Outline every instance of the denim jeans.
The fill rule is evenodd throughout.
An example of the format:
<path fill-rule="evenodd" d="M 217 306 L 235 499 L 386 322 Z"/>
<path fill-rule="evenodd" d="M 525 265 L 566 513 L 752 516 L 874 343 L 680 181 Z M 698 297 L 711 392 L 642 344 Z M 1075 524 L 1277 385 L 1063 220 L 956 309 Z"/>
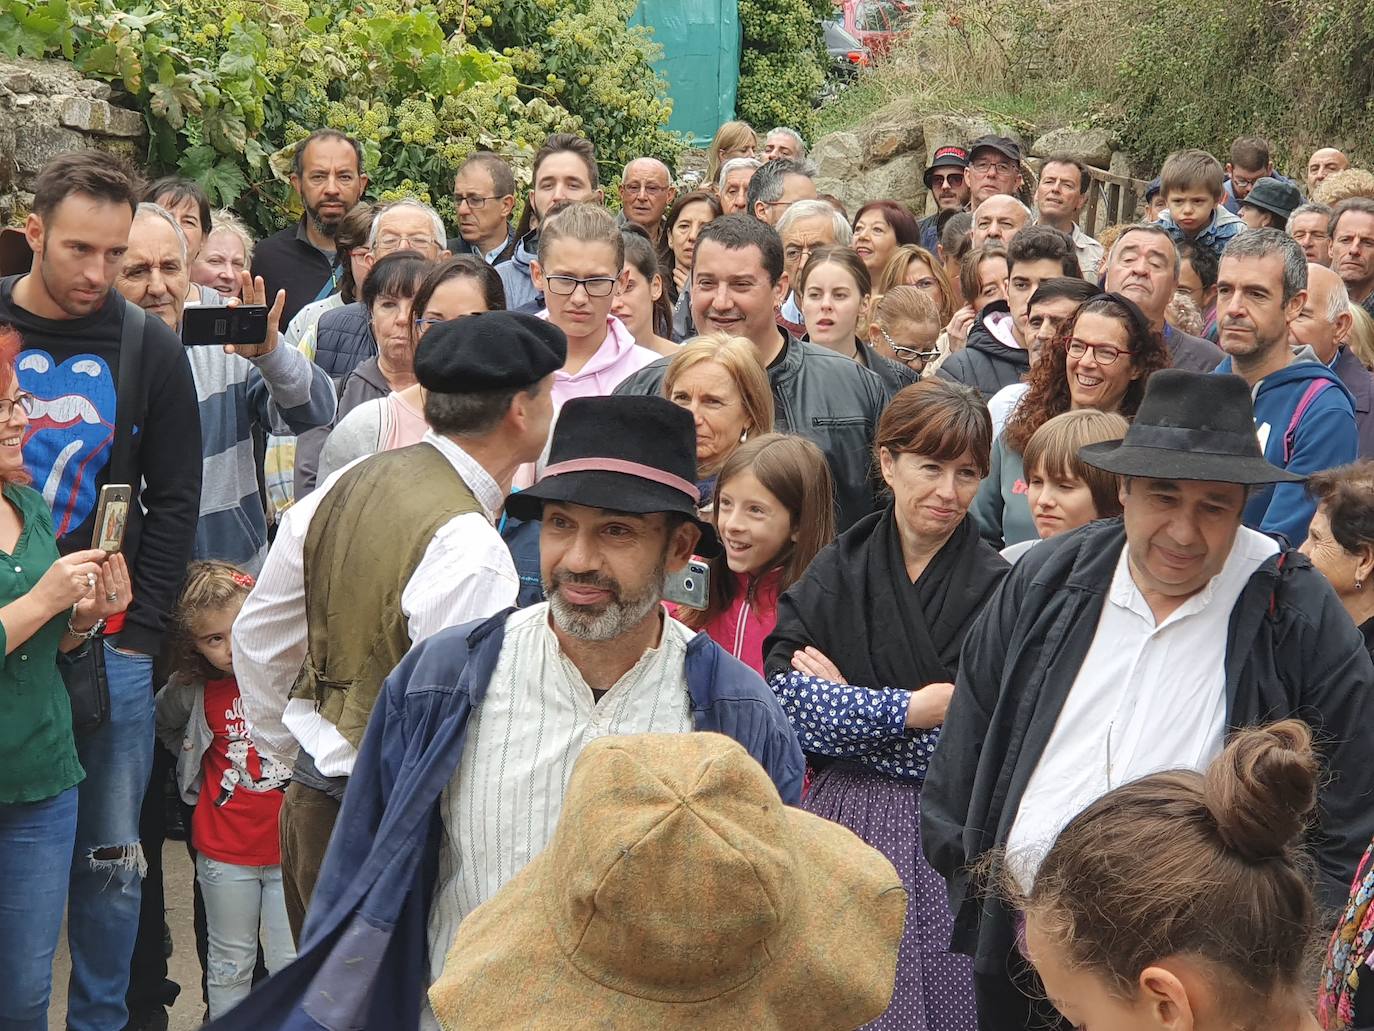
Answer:
<path fill-rule="evenodd" d="M 209 946 L 207 977 L 209 1015 L 212 1020 L 225 1014 L 251 991 L 260 933 L 268 972 L 274 975 L 293 961 L 296 954 L 284 904 L 281 866 L 244 866 L 220 862 L 201 853 L 197 855 L 197 878 L 205 903 Z"/>
<path fill-rule="evenodd" d="M 67 1021 L 69 1031 L 107 1031 L 123 1027 L 127 1020 L 125 1000 L 133 948 L 139 922 L 141 883 L 146 867 L 139 835 L 139 814 L 151 771 L 154 736 L 152 675 L 152 657 L 118 649 L 106 641 L 104 650 L 111 705 L 110 720 L 91 734 L 78 738 L 78 755 L 87 775 L 79 788 L 79 808 L 75 846 L 71 854 L 68 935 L 72 964 Z"/>
<path fill-rule="evenodd" d="M 72 787 L 49 799 L 33 803 L 0 804 L 0 958 L 0 1031 L 46 1031 L 53 961 L 66 903 L 68 887 L 67 866 L 77 831 L 78 788 Z"/>

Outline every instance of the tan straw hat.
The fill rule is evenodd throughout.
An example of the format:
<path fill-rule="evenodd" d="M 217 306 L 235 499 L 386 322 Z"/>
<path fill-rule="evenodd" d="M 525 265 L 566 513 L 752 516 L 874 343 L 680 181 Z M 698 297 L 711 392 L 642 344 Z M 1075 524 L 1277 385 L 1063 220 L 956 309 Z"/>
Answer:
<path fill-rule="evenodd" d="M 883 1014 L 890 1000 L 907 905 L 907 894 L 888 859 L 843 827 L 783 804 L 764 770 L 738 743 L 719 734 L 695 733 L 602 738 L 585 747 L 575 766 L 549 847 L 461 923 L 441 976 L 428 995 L 445 1031 L 512 1031 L 518 1029 L 744 1029 L 748 1031 L 849 1031 Z"/>

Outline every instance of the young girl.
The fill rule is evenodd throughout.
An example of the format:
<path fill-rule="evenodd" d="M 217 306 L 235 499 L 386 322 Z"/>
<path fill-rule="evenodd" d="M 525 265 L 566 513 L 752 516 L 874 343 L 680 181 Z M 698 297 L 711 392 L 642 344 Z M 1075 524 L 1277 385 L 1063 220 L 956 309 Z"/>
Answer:
<path fill-rule="evenodd" d="M 1119 496 L 1120 477 L 1088 465 L 1079 458 L 1079 450 L 1086 445 L 1123 438 L 1129 425 L 1122 415 L 1081 408 L 1063 413 L 1047 421 L 1032 435 L 1023 455 L 1027 499 L 1038 538 L 1011 545 L 1001 550 L 1002 557 L 1013 564 L 1028 550 L 1042 540 L 1077 528 L 1091 521 L 1119 516 L 1123 511 Z"/>
<path fill-rule="evenodd" d="M 670 356 L 678 351 L 678 345 L 671 340 L 673 312 L 654 248 L 642 228 L 632 223 L 620 229 L 625 247 L 625 257 L 622 281 L 616 292 L 610 313 L 620 319 L 637 344 L 658 354 Z"/>
<path fill-rule="evenodd" d="M 195 806 L 191 833 L 199 884 L 205 903 L 209 946 L 207 977 L 209 1016 L 214 1020 L 250 993 L 260 934 L 268 973 L 280 971 L 296 957 L 283 896 L 277 819 L 290 770 L 273 761 L 259 757 L 246 730 L 233 664 L 230 628 L 254 582 L 251 576 L 224 562 L 193 562 L 178 605 L 176 626 L 181 671 L 157 694 L 157 727 L 160 740 L 178 756 L 178 781 L 184 801 Z"/>
<path fill-rule="evenodd" d="M 711 560 L 710 596 L 706 610 L 679 609 L 677 618 L 694 629 L 704 629 L 717 643 L 762 675 L 764 642 L 776 623 L 777 597 L 799 579 L 816 554 L 831 542 L 835 534 L 830 471 L 822 453 L 810 440 L 770 432 L 745 442 L 734 451 L 721 470 L 715 497 L 714 521 L 724 546 L 723 556 Z"/>
<path fill-rule="evenodd" d="M 1060 1027 L 1146 1031 L 1264 1028 L 1273 1031 L 1318 1031 L 1306 962 L 1315 919 L 1311 864 L 1302 856 L 1299 844 L 1316 804 L 1319 771 L 1307 725 L 1294 719 L 1237 733 L 1205 772 L 1175 771 L 1154 774 L 1119 787 L 1097 800 L 1068 824 L 1040 864 L 1027 897 L 1018 900 L 1025 915 L 1025 949 L 1043 984 L 1045 995 L 1066 1021 Z M 1019 857 L 1007 855 L 1006 870 L 1014 872 Z"/>

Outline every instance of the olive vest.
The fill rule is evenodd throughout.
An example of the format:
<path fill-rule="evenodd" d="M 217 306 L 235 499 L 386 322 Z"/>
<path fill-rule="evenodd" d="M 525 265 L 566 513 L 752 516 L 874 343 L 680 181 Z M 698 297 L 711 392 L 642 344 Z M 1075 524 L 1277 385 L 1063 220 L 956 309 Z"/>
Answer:
<path fill-rule="evenodd" d="M 313 701 L 318 711 L 355 747 L 359 747 L 382 682 L 412 645 L 401 602 L 402 594 L 437 531 L 457 516 L 483 509 L 450 463 L 436 447 L 424 442 L 401 449 L 383 452 L 355 466 L 338 479 L 312 518 L 303 548 L 308 653 L 290 696 Z"/>

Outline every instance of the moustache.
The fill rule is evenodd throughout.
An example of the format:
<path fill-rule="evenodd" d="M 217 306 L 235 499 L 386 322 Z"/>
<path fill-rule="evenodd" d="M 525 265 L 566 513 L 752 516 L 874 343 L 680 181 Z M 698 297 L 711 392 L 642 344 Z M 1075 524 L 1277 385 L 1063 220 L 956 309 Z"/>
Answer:
<path fill-rule="evenodd" d="M 597 573 L 590 572 L 584 573 L 575 573 L 562 569 L 554 569 L 550 576 L 549 590 L 555 590 L 564 584 L 592 587 L 610 592 L 615 600 L 619 602 L 621 595 L 621 586 L 614 578 Z"/>

